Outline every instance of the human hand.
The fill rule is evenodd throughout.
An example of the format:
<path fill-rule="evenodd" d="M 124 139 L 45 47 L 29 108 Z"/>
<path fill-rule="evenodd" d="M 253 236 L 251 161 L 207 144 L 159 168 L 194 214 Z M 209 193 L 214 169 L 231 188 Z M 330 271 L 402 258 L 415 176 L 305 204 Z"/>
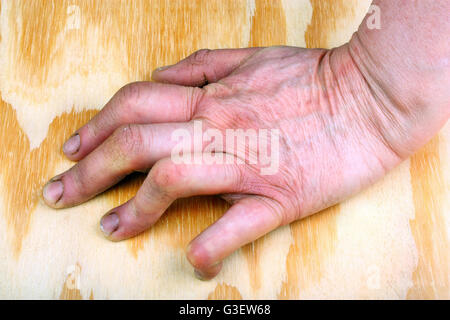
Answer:
<path fill-rule="evenodd" d="M 199 276 L 205 279 L 213 277 L 220 271 L 222 261 L 235 250 L 280 226 L 302 218 L 335 204 L 377 180 L 409 154 L 403 151 L 415 148 L 401 144 L 400 136 L 407 120 L 400 117 L 390 118 L 395 107 L 374 92 L 350 56 L 347 45 L 333 50 L 305 49 L 290 47 L 255 48 L 231 50 L 200 51 L 172 67 L 154 71 L 153 79 L 160 83 L 144 82 L 130 84 L 121 89 L 91 121 L 80 129 L 64 146 L 63 150 L 69 159 L 79 161 L 74 167 L 52 179 L 44 188 L 43 195 L 47 204 L 55 208 L 64 208 L 82 203 L 107 189 L 132 172 L 150 170 L 148 176 L 134 198 L 107 213 L 101 220 L 101 229 L 110 240 L 117 241 L 132 237 L 152 227 L 175 199 L 196 195 L 219 194 L 233 205 L 224 216 L 194 239 L 187 248 L 187 256 Z M 170 156 L 177 143 L 171 135 L 178 130 L 194 131 L 195 120 L 201 121 L 204 130 L 216 129 L 226 137 L 226 129 L 268 129 L 278 133 L 278 148 L 269 140 L 278 157 L 277 170 L 269 175 L 261 174 L 264 165 L 249 161 L 241 156 L 259 155 L 259 147 L 246 145 L 245 150 L 235 150 L 227 145 L 214 147 L 215 154 L 226 154 L 245 161 L 219 164 L 193 163 L 178 163 Z M 204 154 L 206 145 L 193 143 L 193 153 Z"/>

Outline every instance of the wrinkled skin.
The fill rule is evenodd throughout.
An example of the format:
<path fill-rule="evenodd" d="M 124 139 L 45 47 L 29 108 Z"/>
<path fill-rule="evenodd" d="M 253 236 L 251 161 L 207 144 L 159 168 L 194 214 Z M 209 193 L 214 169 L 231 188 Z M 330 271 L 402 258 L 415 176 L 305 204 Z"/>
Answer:
<path fill-rule="evenodd" d="M 436 64 L 426 63 L 422 70 L 417 62 L 417 76 L 410 67 L 408 76 L 435 78 L 433 71 L 446 81 L 430 82 L 422 93 L 416 88 L 407 92 L 402 72 L 378 74 L 370 66 L 374 55 L 364 50 L 364 32 L 350 43 L 332 50 L 279 47 L 226 50 L 201 50 L 175 65 L 155 70 L 152 82 L 133 83 L 122 88 L 90 122 L 78 130 L 62 149 L 68 158 L 78 162 L 74 167 L 51 180 L 44 188 L 43 195 L 47 204 L 56 208 L 68 207 L 84 202 L 112 186 L 132 171 L 149 171 L 148 176 L 134 198 L 107 213 L 101 220 L 101 229 L 110 240 L 117 241 L 132 237 L 148 229 L 156 222 L 175 199 L 196 195 L 219 194 L 233 205 L 225 215 L 195 238 L 187 248 L 187 256 L 200 278 L 209 279 L 219 272 L 224 259 L 238 248 L 281 226 L 324 209 L 356 193 L 377 180 L 430 139 L 447 120 L 450 112 L 448 94 L 448 69 L 440 67 L 448 54 L 443 40 L 441 52 L 434 51 Z M 203 129 L 217 129 L 224 133 L 226 129 L 278 129 L 280 134 L 279 145 L 280 169 L 273 175 L 261 175 L 261 165 L 248 163 L 240 164 L 180 164 L 173 161 L 170 154 L 176 143 L 171 137 L 177 128 L 192 131 L 194 120 L 202 120 Z M 239 156 L 236 151 L 226 147 L 214 151 Z M 430 109 L 418 109 L 419 105 L 431 105 Z M 250 147 L 246 151 L 251 154 L 258 152 Z M 402 63 L 389 63 L 392 68 Z M 411 96 L 409 92 L 417 92 L 417 96 Z"/>
<path fill-rule="evenodd" d="M 370 120 L 373 116 L 372 109 L 376 107 L 368 93 L 368 89 L 343 47 L 339 52 L 303 49 L 288 47 L 273 48 L 240 50 L 238 54 L 228 51 L 202 51 L 195 54 L 169 72 L 154 75 L 155 80 L 193 86 L 213 82 L 201 88 L 176 87 L 172 85 L 149 83 L 136 83 L 125 86 L 92 121 L 78 131 L 82 144 L 77 153 L 68 155 L 74 160 L 81 160 L 76 166 L 57 178 L 64 186 L 64 191 L 56 202 L 46 201 L 54 207 L 67 207 L 83 202 L 101 192 L 132 171 L 152 168 L 147 179 L 135 198 L 111 211 L 118 215 L 119 225 L 113 233 L 103 228 L 109 239 L 120 240 L 132 237 L 152 226 L 175 198 L 201 194 L 221 194 L 234 205 L 223 218 L 204 232 L 191 243 L 188 258 L 205 279 L 216 274 L 221 261 L 234 250 L 274 229 L 334 204 L 376 180 L 401 160 L 383 139 L 383 135 Z M 278 172 L 273 175 L 261 175 L 258 164 L 191 165 L 187 164 L 174 164 L 170 157 L 169 142 L 172 130 L 192 126 L 192 119 L 203 120 L 203 129 L 214 128 L 225 133 L 225 129 L 280 129 L 280 163 Z M 350 83 L 359 84 L 364 91 L 354 91 L 340 84 Z M 234 55 L 237 60 L 224 65 L 222 55 Z M 215 60 L 222 62 L 216 68 L 205 72 L 200 68 L 213 65 Z M 339 69 L 333 71 L 334 58 Z M 235 150 L 215 150 L 230 152 Z M 180 76 L 184 71 L 186 78 Z"/>

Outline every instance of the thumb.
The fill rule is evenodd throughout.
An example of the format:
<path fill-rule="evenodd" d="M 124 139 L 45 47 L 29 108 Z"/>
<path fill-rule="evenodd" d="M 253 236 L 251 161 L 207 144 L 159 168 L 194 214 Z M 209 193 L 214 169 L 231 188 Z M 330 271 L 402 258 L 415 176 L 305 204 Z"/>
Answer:
<path fill-rule="evenodd" d="M 273 200 L 257 196 L 250 196 L 239 201 L 235 204 L 218 220 L 194 239 L 188 246 L 187 253 L 187 260 L 194 266 L 196 275 L 201 279 L 205 280 L 213 278 L 220 272 L 222 265 L 222 261 L 233 252 L 243 246 L 265 235 L 280 226 L 285 224 L 284 214 L 282 212 L 282 208 Z"/>
<path fill-rule="evenodd" d="M 235 69 L 247 59 L 262 48 L 245 48 L 243 49 L 223 49 L 215 50 L 203 49 L 195 52 L 186 58 L 174 65 L 159 68 L 153 71 L 152 76 L 153 81 L 188 86 L 202 86 L 207 84 L 216 82 L 232 73 Z"/>

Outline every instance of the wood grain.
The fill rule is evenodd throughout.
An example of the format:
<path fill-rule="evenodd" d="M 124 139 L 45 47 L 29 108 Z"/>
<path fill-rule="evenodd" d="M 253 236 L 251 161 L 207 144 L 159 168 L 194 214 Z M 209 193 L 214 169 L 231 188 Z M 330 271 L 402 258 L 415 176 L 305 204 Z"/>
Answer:
<path fill-rule="evenodd" d="M 411 159 L 411 182 L 413 189 L 413 197 L 415 209 L 415 218 L 411 223 L 412 231 L 415 239 L 421 239 L 417 244 L 419 255 L 418 265 L 413 275 L 414 285 L 408 293 L 408 297 L 414 299 L 425 299 L 450 298 L 450 262 L 448 253 L 450 249 L 446 227 L 444 214 L 448 214 L 448 209 L 443 206 L 444 198 L 449 196 L 445 188 L 440 160 L 440 136 L 434 139 Z"/>
<path fill-rule="evenodd" d="M 1 4 L 0 29 L 0 93 L 0 142 L 0 298 L 100 299 L 117 298 L 275 299 L 330 298 L 404 298 L 449 299 L 450 153 L 450 130 L 448 126 L 428 145 L 374 186 L 353 198 L 314 216 L 279 229 L 240 250 L 227 259 L 219 278 L 203 283 L 194 277 L 184 253 L 187 243 L 226 211 L 228 204 L 215 197 L 198 197 L 177 201 L 154 227 L 138 237 L 119 243 L 111 243 L 104 239 L 98 229 L 98 220 L 107 210 L 132 198 L 145 176 L 136 174 L 86 204 L 62 211 L 47 209 L 40 198 L 41 186 L 51 177 L 72 165 L 61 153 L 61 145 L 76 129 L 90 119 L 120 86 L 135 80 L 148 80 L 153 68 L 175 62 L 197 49 L 208 48 L 284 45 L 327 48 L 345 43 L 356 29 L 370 5 L 370 1 L 294 0 L 221 0 L 198 1 L 171 0 L 99 1 L 75 0 L 2 0 Z"/>

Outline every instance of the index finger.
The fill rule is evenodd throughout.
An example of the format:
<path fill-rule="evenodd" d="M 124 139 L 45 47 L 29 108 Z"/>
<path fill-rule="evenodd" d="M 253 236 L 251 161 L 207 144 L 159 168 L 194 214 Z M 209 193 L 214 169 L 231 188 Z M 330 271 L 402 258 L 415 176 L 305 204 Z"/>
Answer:
<path fill-rule="evenodd" d="M 91 119 L 88 123 L 76 131 L 66 142 L 63 147 L 63 151 L 68 158 L 74 161 L 77 161 L 83 158 L 98 146 L 118 128 L 122 125 L 127 124 L 144 124 L 174 122 L 184 122 L 188 121 L 192 118 L 195 107 L 203 94 L 203 90 L 199 88 L 185 87 L 181 86 L 148 82 L 135 82 L 125 86 L 118 91 L 98 114 Z"/>

